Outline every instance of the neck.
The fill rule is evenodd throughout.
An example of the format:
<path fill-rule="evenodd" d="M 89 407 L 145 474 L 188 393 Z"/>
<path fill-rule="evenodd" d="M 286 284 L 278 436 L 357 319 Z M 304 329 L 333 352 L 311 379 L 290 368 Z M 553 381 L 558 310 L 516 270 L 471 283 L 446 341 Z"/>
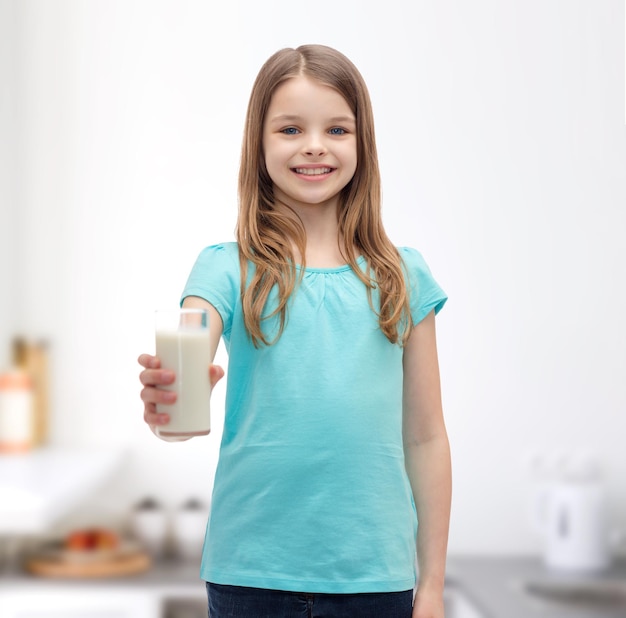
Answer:
<path fill-rule="evenodd" d="M 321 268 L 332 268 L 346 264 L 341 252 L 341 242 L 339 238 L 339 232 L 336 207 L 321 205 L 312 205 L 305 208 L 294 209 L 303 223 L 306 235 L 306 251 L 304 259 L 307 266 Z M 297 247 L 293 244 L 294 258 L 301 264 L 303 260 Z"/>
<path fill-rule="evenodd" d="M 341 266 L 345 263 L 345 259 L 342 255 L 340 245 L 340 240 L 337 233 L 337 226 L 335 225 L 333 231 L 319 228 L 307 229 L 307 239 L 305 260 L 307 266 L 321 268 L 331 268 Z"/>

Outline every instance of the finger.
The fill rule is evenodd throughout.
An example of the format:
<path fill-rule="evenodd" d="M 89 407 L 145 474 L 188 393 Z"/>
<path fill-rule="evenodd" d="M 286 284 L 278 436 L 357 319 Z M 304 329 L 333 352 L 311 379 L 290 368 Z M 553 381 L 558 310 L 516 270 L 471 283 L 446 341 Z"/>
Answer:
<path fill-rule="evenodd" d="M 152 369 L 146 369 L 140 373 L 139 378 L 141 383 L 145 386 L 167 385 L 172 384 L 175 380 L 175 374 L 172 370 Z"/>
<path fill-rule="evenodd" d="M 147 354 L 141 354 L 138 358 L 138 363 L 142 366 L 146 368 L 160 368 L 160 360 L 158 357 Z"/>
<path fill-rule="evenodd" d="M 155 388 L 151 386 L 147 386 L 141 390 L 140 397 L 145 404 L 172 404 L 176 402 L 177 396 L 177 392 Z"/>
<path fill-rule="evenodd" d="M 148 425 L 153 426 L 160 426 L 165 425 L 169 423 L 170 419 L 169 415 L 165 413 L 157 413 L 156 408 L 154 404 L 146 404 L 144 411 L 144 420 Z"/>
<path fill-rule="evenodd" d="M 225 373 L 222 367 L 218 365 L 209 365 L 209 375 L 211 387 L 212 388 L 224 377 Z"/>

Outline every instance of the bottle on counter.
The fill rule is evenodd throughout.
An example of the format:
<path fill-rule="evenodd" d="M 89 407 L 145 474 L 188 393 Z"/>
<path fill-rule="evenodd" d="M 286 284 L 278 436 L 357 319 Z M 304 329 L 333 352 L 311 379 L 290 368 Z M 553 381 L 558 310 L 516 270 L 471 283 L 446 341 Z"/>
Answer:
<path fill-rule="evenodd" d="M 30 341 L 23 337 L 16 337 L 13 341 L 13 365 L 21 371 L 26 373 L 31 381 L 33 402 L 32 443 L 33 447 L 41 446 L 46 443 L 48 436 L 49 414 L 49 378 L 48 355 L 48 345 L 44 340 Z"/>
<path fill-rule="evenodd" d="M 14 368 L 0 374 L 0 454 L 22 453 L 29 451 L 34 445 L 34 402 L 32 381 L 28 373 L 19 368 Z"/>

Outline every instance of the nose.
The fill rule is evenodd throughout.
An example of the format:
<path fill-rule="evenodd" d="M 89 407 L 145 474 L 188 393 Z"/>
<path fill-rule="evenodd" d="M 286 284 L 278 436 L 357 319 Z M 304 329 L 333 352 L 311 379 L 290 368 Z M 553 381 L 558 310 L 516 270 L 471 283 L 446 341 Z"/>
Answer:
<path fill-rule="evenodd" d="M 328 151 L 321 136 L 317 134 L 310 134 L 309 139 L 306 143 L 304 149 L 304 153 L 308 156 L 315 156 L 317 157 L 322 156 Z"/>

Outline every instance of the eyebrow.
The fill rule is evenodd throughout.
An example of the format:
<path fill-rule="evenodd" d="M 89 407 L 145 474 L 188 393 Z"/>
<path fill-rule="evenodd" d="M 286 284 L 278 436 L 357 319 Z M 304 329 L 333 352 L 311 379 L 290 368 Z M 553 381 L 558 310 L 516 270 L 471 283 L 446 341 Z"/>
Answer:
<path fill-rule="evenodd" d="M 289 121 L 298 121 L 302 120 L 302 117 L 298 115 L 286 114 L 280 114 L 270 119 L 270 122 Z M 339 116 L 328 119 L 332 123 L 341 123 L 348 122 L 355 123 L 355 118 L 351 116 Z"/>

